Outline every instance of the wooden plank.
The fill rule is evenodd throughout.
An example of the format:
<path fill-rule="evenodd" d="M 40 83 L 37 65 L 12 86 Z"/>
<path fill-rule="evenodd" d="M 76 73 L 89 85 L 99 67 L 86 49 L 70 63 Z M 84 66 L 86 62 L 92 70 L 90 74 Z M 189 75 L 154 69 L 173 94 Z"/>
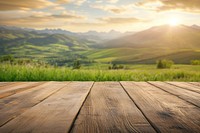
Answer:
<path fill-rule="evenodd" d="M 90 93 L 79 114 L 71 131 L 71 132 L 75 132 L 79 133 L 80 132 L 93 133 L 116 132 L 155 132 L 155 131 L 148 122 L 126 93 L 118 82 L 96 82 Z"/>
<path fill-rule="evenodd" d="M 200 87 L 194 85 L 184 82 L 166 82 L 172 85 L 177 86 L 177 87 L 185 89 L 199 93 L 200 93 Z"/>
<path fill-rule="evenodd" d="M 148 82 L 157 87 L 158 87 L 163 90 L 180 98 L 198 107 L 200 107 L 200 94 L 189 90 L 183 89 L 179 87 L 175 86 L 162 82 Z"/>
<path fill-rule="evenodd" d="M 13 84 L 15 82 L 0 82 L 0 87 Z"/>
<path fill-rule="evenodd" d="M 8 82 L 8 84 L 4 86 L 2 86 L 4 85 L 0 86 L 0 91 L 3 90 L 5 90 L 9 88 L 14 87 L 17 85 L 23 84 L 23 82 Z"/>
<path fill-rule="evenodd" d="M 200 86 L 200 82 L 188 82 L 191 84 L 198 86 Z"/>
<path fill-rule="evenodd" d="M 93 82 L 73 82 L 64 87 L 60 90 L 43 101 L 35 106 L 31 108 L 16 118 L 6 124 L 0 128 L 0 132 L 3 133 L 11 132 L 22 133 L 32 132 L 33 133 L 51 133 L 49 132 L 56 133 L 67 133 L 70 128 L 78 112 L 90 90 L 90 89 L 93 84 Z"/>
<path fill-rule="evenodd" d="M 45 82 L 22 82 L 20 83 L 11 85 L 13 86 L 8 86 L 2 87 L 2 89 L 0 91 L 0 99 L 3 98 L 10 96 L 23 91 L 30 89 L 39 85 L 43 84 Z"/>
<path fill-rule="evenodd" d="M 18 116 L 30 108 L 41 102 L 43 100 L 54 93 L 67 84 L 66 82 L 50 82 L 43 84 L 26 91 L 19 93 L 15 95 L 10 96 L 3 99 L 0 99 L 0 126 L 4 125 L 4 124 Z"/>
<path fill-rule="evenodd" d="M 9 84 L 5 86 L 0 86 L 0 93 L 3 91 L 13 88 L 14 89 L 21 85 L 24 85 L 28 83 L 29 82 L 9 82 Z"/>
<path fill-rule="evenodd" d="M 145 82 L 131 82 L 121 82 L 127 92 L 131 97 L 138 107 L 142 110 L 144 114 L 153 124 L 156 128 L 158 133 L 159 132 L 183 132 L 187 133 L 192 132 L 199 132 L 200 130 L 200 112 L 199 108 L 195 106 L 190 104 L 183 100 L 160 89 Z"/>

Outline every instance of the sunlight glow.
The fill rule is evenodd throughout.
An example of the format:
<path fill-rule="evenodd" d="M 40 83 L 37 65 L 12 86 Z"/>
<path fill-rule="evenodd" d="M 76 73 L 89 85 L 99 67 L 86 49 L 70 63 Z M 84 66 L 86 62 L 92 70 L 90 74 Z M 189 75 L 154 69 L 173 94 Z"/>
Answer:
<path fill-rule="evenodd" d="M 170 18 L 169 21 L 169 25 L 172 26 L 176 26 L 180 24 L 180 19 L 178 18 Z"/>

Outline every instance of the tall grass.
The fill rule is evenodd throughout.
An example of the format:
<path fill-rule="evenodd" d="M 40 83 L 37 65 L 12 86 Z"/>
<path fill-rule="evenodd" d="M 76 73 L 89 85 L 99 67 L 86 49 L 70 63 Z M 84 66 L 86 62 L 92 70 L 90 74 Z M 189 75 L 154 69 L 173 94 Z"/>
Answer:
<path fill-rule="evenodd" d="M 198 66 L 180 66 L 178 65 L 171 69 L 157 69 L 151 66 L 148 69 L 148 65 L 144 65 L 144 69 L 137 69 L 136 65 L 136 69 L 126 70 L 115 70 L 87 69 L 73 70 L 69 68 L 61 67 L 44 66 L 24 65 L 22 65 L 0 64 L 0 81 L 200 81 L 200 67 Z"/>

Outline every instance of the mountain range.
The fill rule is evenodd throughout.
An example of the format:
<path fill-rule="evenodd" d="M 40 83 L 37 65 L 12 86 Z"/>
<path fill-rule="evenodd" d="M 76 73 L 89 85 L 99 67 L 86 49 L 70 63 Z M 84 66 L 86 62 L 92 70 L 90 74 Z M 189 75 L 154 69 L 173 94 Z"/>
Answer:
<path fill-rule="evenodd" d="M 68 65 L 76 59 L 80 59 L 85 64 L 97 62 L 106 63 L 114 62 L 119 63 L 135 64 L 140 63 L 144 64 L 151 63 L 155 63 L 159 59 L 169 59 L 173 60 L 177 63 L 188 63 L 192 60 L 196 59 L 200 59 L 200 27 L 197 25 L 188 26 L 182 25 L 176 26 L 162 25 L 160 26 L 156 26 L 146 30 L 138 32 L 133 32 L 121 33 L 113 30 L 109 32 L 101 32 L 91 31 L 84 33 L 76 33 L 60 29 L 46 29 L 42 30 L 28 29 L 15 27 L 1 26 L 0 29 L 0 55 L 4 55 L 11 54 L 18 58 L 30 58 L 40 60 L 44 60 L 48 62 L 53 64 L 64 65 Z"/>

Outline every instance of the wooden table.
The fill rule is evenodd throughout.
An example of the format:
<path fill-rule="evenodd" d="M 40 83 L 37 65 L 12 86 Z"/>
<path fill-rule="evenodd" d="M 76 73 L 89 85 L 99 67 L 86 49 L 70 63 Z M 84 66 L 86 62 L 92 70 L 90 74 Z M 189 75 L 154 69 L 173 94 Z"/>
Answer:
<path fill-rule="evenodd" d="M 126 132 L 183 132 L 188 133 L 193 132 L 200 133 L 200 83 L 196 82 L 128 82 L 122 81 L 124 82 L 0 82 L 0 133 L 16 132 L 17 133 L 27 133 L 31 132 L 38 133 L 63 133 L 70 132 L 85 133 Z"/>

